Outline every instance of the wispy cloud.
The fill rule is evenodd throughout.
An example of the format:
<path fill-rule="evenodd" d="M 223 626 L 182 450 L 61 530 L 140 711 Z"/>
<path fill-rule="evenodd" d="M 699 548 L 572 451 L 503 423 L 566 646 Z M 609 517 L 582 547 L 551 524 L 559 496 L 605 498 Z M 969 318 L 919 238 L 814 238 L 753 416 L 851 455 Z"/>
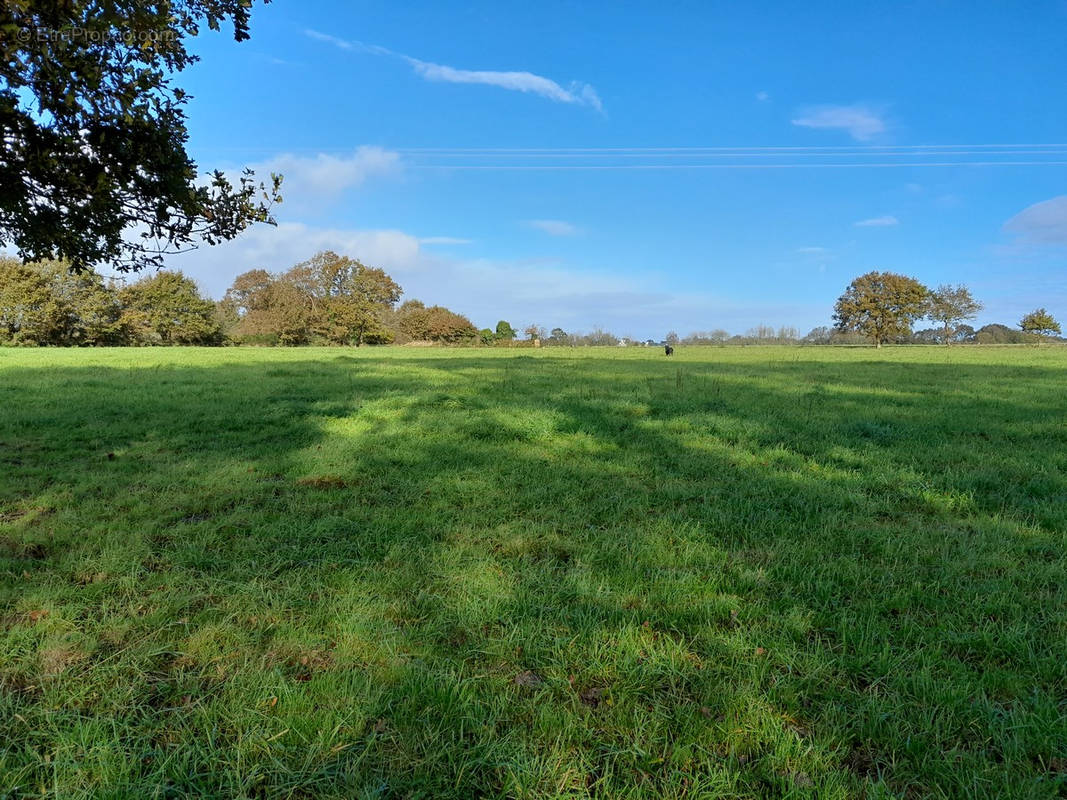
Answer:
<path fill-rule="evenodd" d="M 769 101 L 770 97 L 769 93 L 765 91 L 758 91 L 755 96 L 758 101 L 762 102 Z"/>
<path fill-rule="evenodd" d="M 429 81 L 462 84 L 480 84 L 537 95 L 557 102 L 591 107 L 599 112 L 603 112 L 603 104 L 592 85 L 575 80 L 564 86 L 548 78 L 526 71 L 469 70 L 425 61 L 378 46 L 341 38 L 308 28 L 304 33 L 309 37 L 348 51 L 395 57 L 408 63 L 419 76 Z"/>
<path fill-rule="evenodd" d="M 340 49 L 355 52 L 367 53 L 377 55 L 400 56 L 386 48 L 375 45 L 371 45 L 355 40 L 349 40 L 312 29 L 305 29 L 304 33 L 308 37 L 331 45 Z"/>
<path fill-rule="evenodd" d="M 313 39 L 327 43 L 344 50 L 353 50 L 357 49 L 354 43 L 344 39 L 312 29 L 305 29 L 304 34 Z"/>
<path fill-rule="evenodd" d="M 898 225 L 899 221 L 895 216 L 889 215 L 884 215 L 858 221 L 854 223 L 854 227 L 889 227 Z"/>
<path fill-rule="evenodd" d="M 422 237 L 418 239 L 419 244 L 426 245 L 462 245 L 471 244 L 473 240 L 465 238 L 452 237 L 446 236 L 431 236 L 429 237 Z"/>
<path fill-rule="evenodd" d="M 827 252 L 826 248 L 819 246 L 804 246 L 796 249 L 797 254 L 812 255 L 821 255 Z"/>
<path fill-rule="evenodd" d="M 885 132 L 887 127 L 881 111 L 870 106 L 859 104 L 845 106 L 841 105 L 814 106 L 802 109 L 792 121 L 793 125 L 815 129 L 836 130 L 845 131 L 858 141 L 867 141 Z"/>
<path fill-rule="evenodd" d="M 577 235 L 580 231 L 577 227 L 570 223 L 562 220 L 541 219 L 537 220 L 527 220 L 525 224 L 530 227 L 536 229 L 553 236 L 564 237 Z"/>
<path fill-rule="evenodd" d="M 405 57 L 418 75 L 430 81 L 466 84 L 482 84 L 517 91 L 535 94 L 557 102 L 587 105 L 599 111 L 603 110 L 602 102 L 592 86 L 574 81 L 566 88 L 550 79 L 526 71 L 504 71 L 466 70 Z"/>
<path fill-rule="evenodd" d="M 1004 224 L 1004 230 L 1017 236 L 1026 243 L 1039 244 L 1067 244 L 1067 195 L 1061 195 L 1031 205 L 1014 216 Z"/>

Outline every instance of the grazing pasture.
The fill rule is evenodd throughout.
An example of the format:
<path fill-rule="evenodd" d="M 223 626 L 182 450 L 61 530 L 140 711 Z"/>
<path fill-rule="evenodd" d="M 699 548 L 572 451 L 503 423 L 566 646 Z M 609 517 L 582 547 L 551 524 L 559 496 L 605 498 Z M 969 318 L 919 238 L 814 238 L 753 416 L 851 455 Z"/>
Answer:
<path fill-rule="evenodd" d="M 153 349 L 0 351 L 0 798 L 203 798 L 1064 797 L 1067 786 L 1067 348 L 768 348 L 648 349 Z"/>

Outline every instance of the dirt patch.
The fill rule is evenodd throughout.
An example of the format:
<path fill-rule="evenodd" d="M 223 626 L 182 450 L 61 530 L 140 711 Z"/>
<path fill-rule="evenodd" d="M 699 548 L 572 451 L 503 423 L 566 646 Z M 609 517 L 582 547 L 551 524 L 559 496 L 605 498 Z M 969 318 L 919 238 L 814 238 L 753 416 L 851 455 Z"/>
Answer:
<path fill-rule="evenodd" d="M 37 542 L 20 542 L 8 537 L 0 537 L 0 554 L 11 558 L 32 561 L 38 561 L 47 559 L 49 555 L 48 546 Z"/>
<path fill-rule="evenodd" d="M 85 659 L 87 655 L 77 648 L 65 645 L 42 649 L 39 653 L 39 664 L 42 675 L 49 677 L 55 677 L 63 673 L 70 667 Z"/>
<path fill-rule="evenodd" d="M 326 649 L 302 650 L 290 647 L 281 647 L 267 652 L 263 658 L 268 665 L 278 666 L 286 676 L 297 682 L 307 682 L 317 673 L 331 669 L 334 664 L 334 659 L 331 651 Z"/>
<path fill-rule="evenodd" d="M 531 670 L 526 670 L 516 675 L 514 679 L 515 684 L 520 687 L 530 689 L 536 689 L 543 685 L 544 681 L 538 674 Z"/>
<path fill-rule="evenodd" d="M 349 481 L 339 476 L 328 476 L 314 476 L 297 479 L 297 485 L 302 486 L 320 489 L 344 489 L 351 485 Z"/>

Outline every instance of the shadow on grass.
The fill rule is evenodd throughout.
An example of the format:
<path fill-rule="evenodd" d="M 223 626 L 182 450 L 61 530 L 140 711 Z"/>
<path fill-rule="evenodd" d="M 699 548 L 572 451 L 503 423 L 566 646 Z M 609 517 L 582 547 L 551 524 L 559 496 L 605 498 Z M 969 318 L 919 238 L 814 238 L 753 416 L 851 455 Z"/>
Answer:
<path fill-rule="evenodd" d="M 0 781 L 26 794 L 164 796 L 819 796 L 965 795 L 1055 797 L 1065 784 L 1067 452 L 1061 370 L 1050 367 L 832 361 L 716 363 L 462 354 L 382 359 L 329 353 L 313 359 L 206 367 L 6 369 L 0 440 L 1 681 Z"/>

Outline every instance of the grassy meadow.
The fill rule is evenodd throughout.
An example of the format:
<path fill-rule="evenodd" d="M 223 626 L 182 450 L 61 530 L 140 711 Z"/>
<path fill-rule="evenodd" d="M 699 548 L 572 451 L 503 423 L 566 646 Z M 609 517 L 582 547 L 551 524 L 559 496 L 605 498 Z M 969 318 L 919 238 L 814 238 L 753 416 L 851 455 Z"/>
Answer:
<path fill-rule="evenodd" d="M 0 798 L 909 798 L 1057 798 L 1067 788 L 1067 348 L 765 348 L 684 348 L 668 360 L 659 349 L 228 349 L 0 350 Z"/>

